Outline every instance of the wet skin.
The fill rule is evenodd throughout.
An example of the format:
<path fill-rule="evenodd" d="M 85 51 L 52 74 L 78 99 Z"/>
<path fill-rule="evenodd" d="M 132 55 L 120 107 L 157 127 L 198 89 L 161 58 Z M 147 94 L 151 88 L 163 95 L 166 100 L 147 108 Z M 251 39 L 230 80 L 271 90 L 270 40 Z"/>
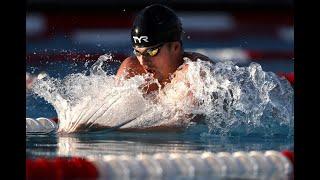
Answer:
<path fill-rule="evenodd" d="M 152 74 L 154 78 L 158 80 L 162 88 L 168 83 L 170 83 L 172 75 L 178 72 L 186 73 L 188 67 L 184 62 L 183 57 L 187 57 L 193 61 L 199 58 L 203 60 L 209 60 L 209 58 L 201 54 L 192 52 L 183 52 L 180 42 L 171 42 L 171 46 L 166 42 L 160 49 L 157 55 L 153 57 L 143 56 L 132 56 L 125 59 L 122 63 L 117 72 L 117 77 L 125 76 L 125 78 L 129 78 L 138 75 L 143 75 L 147 73 Z M 158 84 L 150 84 L 146 90 L 145 88 L 145 92 L 148 93 L 159 89 Z M 140 52 L 144 52 L 149 48 L 134 48 Z"/>

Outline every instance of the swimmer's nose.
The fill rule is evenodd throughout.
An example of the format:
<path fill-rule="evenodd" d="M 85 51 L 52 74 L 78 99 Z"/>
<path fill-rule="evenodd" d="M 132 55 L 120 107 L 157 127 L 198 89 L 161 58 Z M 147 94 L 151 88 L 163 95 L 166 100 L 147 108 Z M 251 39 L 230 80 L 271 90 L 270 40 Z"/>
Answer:
<path fill-rule="evenodd" d="M 150 64 L 151 63 L 149 58 L 142 56 L 141 59 L 141 65 L 146 66 L 148 67 Z"/>

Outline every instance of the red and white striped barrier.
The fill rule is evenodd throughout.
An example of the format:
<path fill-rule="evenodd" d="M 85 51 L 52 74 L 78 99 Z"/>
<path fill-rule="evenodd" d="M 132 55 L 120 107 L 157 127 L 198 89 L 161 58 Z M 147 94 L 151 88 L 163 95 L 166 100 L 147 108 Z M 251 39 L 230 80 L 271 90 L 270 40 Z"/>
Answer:
<path fill-rule="evenodd" d="M 107 155 L 97 159 L 90 157 L 86 158 L 74 157 L 68 158 L 59 157 L 51 159 L 37 158 L 39 159 L 26 159 L 26 179 L 30 180 L 35 179 L 176 179 L 180 178 L 189 179 L 213 179 L 229 178 L 250 179 L 293 179 L 293 152 L 289 151 L 280 152 L 274 151 L 259 152 L 254 150 L 250 152 L 233 152 L 235 153 L 222 152 L 216 153 L 206 152 L 199 154 L 158 153 L 153 155 L 146 155 L 142 154 L 135 156 L 131 156 L 123 155 L 119 156 L 113 155 Z"/>
<path fill-rule="evenodd" d="M 232 38 L 236 36 L 240 37 L 241 36 L 251 34 L 260 34 L 273 36 L 288 41 L 293 41 L 293 14 L 289 12 L 232 12 L 177 12 L 177 13 L 181 20 L 184 28 L 188 35 L 193 39 L 215 39 L 213 40 Z M 39 13 L 27 14 L 26 19 L 27 39 L 48 38 L 53 36 L 62 32 L 70 38 L 74 38 L 75 33 L 80 34 L 83 32 L 87 35 L 91 32 L 95 36 L 105 30 L 120 30 L 127 33 L 129 37 L 130 29 L 136 12 L 129 12 L 125 11 L 120 13 L 112 13 L 93 15 L 95 16 L 83 14 L 72 13 L 72 15 L 60 14 L 49 14 Z M 109 39 L 94 38 L 101 42 Z M 119 41 L 123 41 L 123 38 L 118 38 Z M 118 36 L 118 34 L 111 38 L 113 39 Z M 93 39 L 86 39 L 91 42 Z"/>

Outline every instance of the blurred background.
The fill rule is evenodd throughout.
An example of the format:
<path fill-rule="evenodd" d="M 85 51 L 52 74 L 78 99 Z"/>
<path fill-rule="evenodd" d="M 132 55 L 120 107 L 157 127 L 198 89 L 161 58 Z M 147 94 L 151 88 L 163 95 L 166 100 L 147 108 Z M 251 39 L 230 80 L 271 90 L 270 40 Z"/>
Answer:
<path fill-rule="evenodd" d="M 31 74 L 37 74 L 45 70 L 51 76 L 62 77 L 68 74 L 86 70 L 101 55 L 111 52 L 115 61 L 111 62 L 111 74 L 115 72 L 123 59 L 133 53 L 130 40 L 130 29 L 136 13 L 144 7 L 153 3 L 162 3 L 176 11 L 182 22 L 185 31 L 184 44 L 185 51 L 196 51 L 206 55 L 216 62 L 220 61 L 231 60 L 240 66 L 245 66 L 252 62 L 260 63 L 264 71 L 283 72 L 288 73 L 294 71 L 294 31 L 293 0 L 174 0 L 170 1 L 114 0 L 70 0 L 66 1 L 58 0 L 27 0 L 26 27 L 26 46 L 27 52 L 26 57 L 27 67 L 26 71 Z M 27 117 L 37 117 L 42 116 L 49 117 L 55 115 L 52 109 L 48 111 L 42 110 L 50 114 L 38 114 L 42 111 L 31 111 L 34 101 L 27 98 Z"/>

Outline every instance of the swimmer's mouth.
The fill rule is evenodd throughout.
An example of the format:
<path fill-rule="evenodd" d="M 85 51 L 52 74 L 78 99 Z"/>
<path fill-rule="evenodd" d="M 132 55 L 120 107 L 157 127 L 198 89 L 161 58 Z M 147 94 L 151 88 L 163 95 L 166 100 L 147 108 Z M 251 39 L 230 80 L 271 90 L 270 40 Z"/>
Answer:
<path fill-rule="evenodd" d="M 147 72 L 153 74 L 155 74 L 156 71 L 151 69 L 146 69 Z"/>

